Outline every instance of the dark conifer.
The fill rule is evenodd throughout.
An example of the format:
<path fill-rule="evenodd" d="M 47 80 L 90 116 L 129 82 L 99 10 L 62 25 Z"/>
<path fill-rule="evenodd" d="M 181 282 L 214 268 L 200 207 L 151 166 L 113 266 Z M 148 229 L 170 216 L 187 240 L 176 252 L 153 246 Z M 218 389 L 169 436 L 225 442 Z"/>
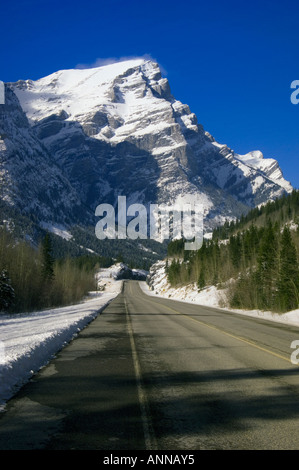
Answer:
<path fill-rule="evenodd" d="M 42 244 L 42 275 L 44 280 L 50 281 L 54 279 L 54 259 L 52 256 L 52 246 L 50 237 L 48 233 L 47 233 L 44 238 Z"/>
<path fill-rule="evenodd" d="M 8 310 L 11 306 L 15 297 L 15 293 L 10 280 L 7 270 L 6 271 L 5 269 L 1 271 L 0 276 L 0 311 L 4 310 Z"/>
<path fill-rule="evenodd" d="M 278 303 L 281 310 L 286 311 L 298 308 L 299 284 L 299 272 L 296 248 L 291 235 L 290 229 L 286 226 L 285 226 L 281 236 L 279 264 L 278 294 Z"/>

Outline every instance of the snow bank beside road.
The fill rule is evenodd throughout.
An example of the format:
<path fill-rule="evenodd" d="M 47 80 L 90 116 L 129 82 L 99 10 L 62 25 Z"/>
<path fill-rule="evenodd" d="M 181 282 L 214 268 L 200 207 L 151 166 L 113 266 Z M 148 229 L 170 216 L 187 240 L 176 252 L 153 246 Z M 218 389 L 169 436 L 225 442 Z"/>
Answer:
<path fill-rule="evenodd" d="M 223 291 L 218 290 L 216 286 L 210 286 L 199 292 L 195 283 L 174 288 L 170 286 L 165 269 L 166 264 L 165 261 L 158 261 L 151 267 L 149 277 L 148 275 L 149 285 L 143 283 L 139 283 L 145 292 L 150 295 L 160 296 L 165 298 L 169 298 L 174 300 L 185 301 L 218 308 L 224 306 L 226 299 Z"/>
<path fill-rule="evenodd" d="M 4 406 L 6 401 L 13 396 L 22 385 L 29 380 L 32 375 L 49 362 L 50 359 L 91 321 L 96 317 L 111 300 L 117 296 L 121 289 L 122 281 L 112 280 L 103 292 L 94 292 L 80 304 L 31 313 L 12 315 L 0 315 L 0 406 Z"/>
<path fill-rule="evenodd" d="M 175 300 L 206 306 L 213 307 L 240 314 L 254 317 L 262 319 L 295 326 L 299 326 L 299 309 L 282 314 L 275 313 L 270 311 L 232 309 L 226 306 L 226 290 L 217 289 L 217 286 L 210 286 L 198 291 L 197 284 L 191 284 L 177 288 L 172 288 L 168 282 L 165 270 L 165 261 L 159 261 L 151 267 L 149 285 L 144 282 L 139 283 L 145 293 L 157 297 L 169 298 Z"/>

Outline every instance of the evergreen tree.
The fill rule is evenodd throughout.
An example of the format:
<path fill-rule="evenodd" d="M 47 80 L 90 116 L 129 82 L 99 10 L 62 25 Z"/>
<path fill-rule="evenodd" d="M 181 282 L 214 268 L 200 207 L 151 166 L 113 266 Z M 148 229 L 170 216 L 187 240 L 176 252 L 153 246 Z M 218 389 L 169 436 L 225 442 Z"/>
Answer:
<path fill-rule="evenodd" d="M 123 253 L 118 253 L 117 257 L 115 262 L 118 263 L 124 263 L 124 258 L 122 254 Z"/>
<path fill-rule="evenodd" d="M 168 279 L 169 283 L 173 286 L 178 284 L 179 283 L 180 275 L 180 264 L 179 260 L 173 259 L 168 269 Z"/>
<path fill-rule="evenodd" d="M 7 270 L 5 270 L 5 269 L 1 271 L 0 276 L 0 311 L 9 309 L 12 304 L 15 297 L 14 289 L 13 289 Z"/>
<path fill-rule="evenodd" d="M 240 266 L 242 250 L 242 245 L 240 236 L 240 232 L 235 236 L 230 236 L 229 243 L 230 256 L 232 263 L 235 268 L 237 268 Z"/>
<path fill-rule="evenodd" d="M 270 309 L 272 308 L 275 302 L 277 278 L 278 246 L 278 241 L 276 233 L 270 220 L 264 231 L 259 250 L 258 257 L 258 267 L 256 279 L 258 283 L 259 301 L 259 307 L 263 309 L 265 308 Z"/>
<path fill-rule="evenodd" d="M 165 273 L 168 274 L 169 266 L 168 258 L 166 259 L 165 268 Z"/>
<path fill-rule="evenodd" d="M 197 284 L 199 289 L 200 290 L 204 288 L 206 284 L 205 279 L 205 272 L 204 267 L 202 264 L 200 271 L 200 273 Z"/>
<path fill-rule="evenodd" d="M 48 233 L 47 233 L 44 238 L 42 244 L 42 275 L 44 280 L 49 281 L 53 280 L 54 278 L 54 259 L 52 256 L 52 246 L 50 237 Z"/>
<path fill-rule="evenodd" d="M 281 310 L 286 311 L 298 308 L 299 286 L 299 272 L 296 248 L 291 235 L 289 228 L 285 226 L 281 237 L 280 248 L 279 267 L 278 292 L 278 303 Z"/>

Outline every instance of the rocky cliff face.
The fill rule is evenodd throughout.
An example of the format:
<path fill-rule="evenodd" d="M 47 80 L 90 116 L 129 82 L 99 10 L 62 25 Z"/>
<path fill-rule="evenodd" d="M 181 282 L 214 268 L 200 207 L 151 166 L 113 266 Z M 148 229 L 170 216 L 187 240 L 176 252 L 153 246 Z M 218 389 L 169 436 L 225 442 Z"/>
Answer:
<path fill-rule="evenodd" d="M 0 186 L 1 199 L 14 206 L 25 214 L 32 215 L 39 221 L 59 221 L 66 224 L 83 221 L 91 220 L 91 215 L 82 204 L 76 192 L 70 183 L 62 168 L 58 166 L 47 149 L 30 126 L 27 118 L 16 96 L 10 88 L 6 86 L 5 97 L 5 104 L 0 106 L 0 173 L 1 177 Z"/>
<path fill-rule="evenodd" d="M 146 205 L 155 202 L 172 204 L 180 195 L 193 194 L 205 206 L 206 230 L 228 217 L 238 216 L 249 208 L 265 202 L 293 189 L 283 177 L 276 160 L 266 159 L 257 151 L 242 156 L 237 154 L 225 145 L 220 144 L 199 124 L 195 115 L 190 109 L 172 96 L 168 81 L 162 77 L 158 65 L 151 61 L 141 59 L 128 61 L 92 69 L 60 71 L 34 82 L 29 80 L 8 84 L 7 91 L 9 99 L 2 124 L 1 152 L 11 163 L 6 165 L 8 180 L 12 182 L 6 191 L 6 196 L 10 201 L 36 210 L 40 217 L 51 217 L 54 208 L 57 222 L 61 222 L 67 213 L 69 222 L 82 212 L 93 214 L 96 206 L 103 202 L 115 204 L 119 195 L 127 196 L 127 203 L 138 202 Z M 35 181 L 34 188 L 27 188 L 31 181 Z"/>

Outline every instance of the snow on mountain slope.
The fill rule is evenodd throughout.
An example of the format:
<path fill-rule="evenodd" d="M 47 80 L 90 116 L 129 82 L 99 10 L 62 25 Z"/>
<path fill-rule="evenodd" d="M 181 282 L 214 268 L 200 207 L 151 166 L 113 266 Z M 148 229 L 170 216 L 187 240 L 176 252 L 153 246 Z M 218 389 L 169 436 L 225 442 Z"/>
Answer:
<path fill-rule="evenodd" d="M 15 94 L 7 86 L 5 104 L 0 106 L 0 172 L 2 176 L 1 193 L 1 199 L 16 207 L 25 213 L 34 215 L 41 220 L 49 221 L 58 219 L 62 222 L 78 221 L 83 219 L 87 220 L 86 211 L 76 193 L 70 184 L 68 179 L 62 170 L 56 163 L 30 126 Z"/>
<path fill-rule="evenodd" d="M 244 163 L 248 166 L 259 171 L 268 177 L 270 181 L 276 182 L 288 192 L 292 192 L 292 186 L 288 181 L 284 180 L 283 175 L 278 163 L 275 159 L 270 158 L 264 159 L 262 152 L 258 151 L 252 151 L 245 155 L 236 155 L 236 159 Z"/>
<path fill-rule="evenodd" d="M 275 159 L 263 159 L 261 152 L 251 152 L 246 155 L 238 155 L 228 147 L 219 143 L 198 123 L 197 118 L 186 105 L 172 97 L 168 80 L 162 77 L 159 66 L 151 60 L 137 59 L 90 69 L 62 70 L 36 81 L 27 80 L 8 85 L 17 96 L 35 134 L 67 177 L 82 203 L 93 211 L 97 205 L 103 202 L 116 204 L 118 194 L 127 196 L 128 203 L 137 202 L 147 205 L 154 202 L 173 204 L 176 199 L 185 194 L 192 194 L 204 204 L 207 229 L 225 218 L 239 216 L 248 209 L 292 190 L 291 185 L 284 179 L 278 164 Z"/>
<path fill-rule="evenodd" d="M 17 95 L 21 100 L 23 109 L 27 115 L 33 122 L 42 119 L 47 116 L 61 112 L 62 102 L 70 120 L 77 120 L 83 123 L 86 115 L 98 110 L 99 105 L 107 106 L 107 110 L 111 110 L 113 114 L 126 114 L 124 105 L 114 104 L 110 101 L 112 97 L 110 93 L 111 85 L 116 77 L 126 72 L 132 66 L 137 66 L 142 64 L 142 60 L 114 64 L 94 69 L 85 69 L 64 70 L 56 72 L 35 82 L 28 80 L 24 82 L 20 81 L 15 84 L 15 90 Z"/>

